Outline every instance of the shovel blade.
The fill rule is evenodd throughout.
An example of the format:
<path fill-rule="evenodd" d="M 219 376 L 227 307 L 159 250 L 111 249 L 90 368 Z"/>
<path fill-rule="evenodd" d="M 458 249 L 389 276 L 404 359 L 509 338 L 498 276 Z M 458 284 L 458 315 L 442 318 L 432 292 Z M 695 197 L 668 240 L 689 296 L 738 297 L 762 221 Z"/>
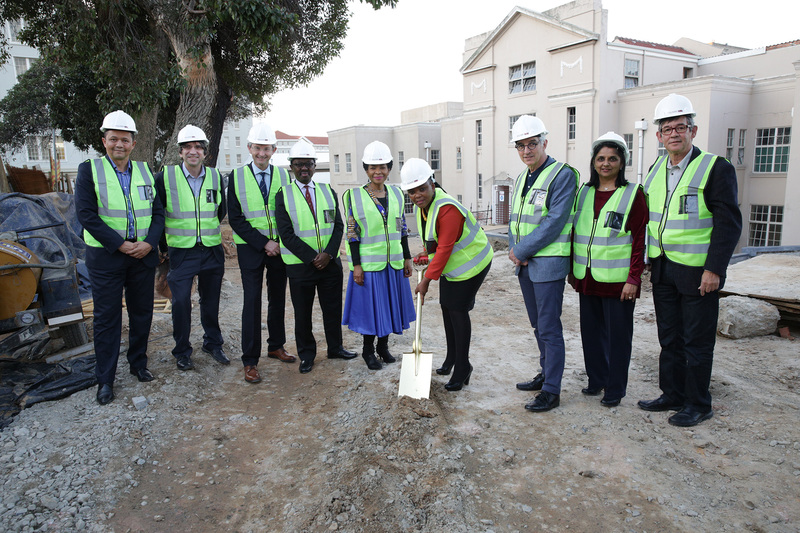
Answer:
<path fill-rule="evenodd" d="M 432 353 L 421 353 L 417 355 L 413 353 L 404 353 L 402 362 L 398 396 L 406 396 L 417 399 L 425 398 L 429 398 L 431 381 L 432 361 Z"/>

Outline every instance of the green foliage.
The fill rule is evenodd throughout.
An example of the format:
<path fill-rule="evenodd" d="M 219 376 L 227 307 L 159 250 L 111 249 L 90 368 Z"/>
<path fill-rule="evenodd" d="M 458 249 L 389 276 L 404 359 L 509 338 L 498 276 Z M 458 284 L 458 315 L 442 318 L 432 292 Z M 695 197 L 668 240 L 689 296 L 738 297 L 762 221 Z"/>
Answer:
<path fill-rule="evenodd" d="M 23 17 L 28 25 L 21 38 L 43 52 L 39 65 L 41 87 L 21 82 L 12 100 L 31 104 L 20 108 L 16 120 L 25 122 L 25 131 L 32 132 L 46 123 L 61 128 L 63 137 L 82 148 L 98 143 L 97 128 L 103 114 L 121 108 L 134 116 L 158 110 L 156 151 L 162 150 L 178 126 L 190 123 L 211 125 L 219 133 L 233 101 L 238 114 L 252 104 L 258 112 L 267 109 L 266 99 L 278 91 L 304 85 L 323 72 L 325 65 L 341 52 L 350 14 L 345 0 L 6 0 L 0 3 L 0 22 Z M 207 113 L 203 116 L 175 116 L 182 98 L 190 98 L 198 89 L 217 93 L 215 109 L 184 111 L 182 113 Z M 19 135 L 3 136 L 12 120 L 4 115 L 0 128 L 0 144 L 19 143 Z M 375 8 L 396 6 L 397 0 L 359 0 Z M 201 74 L 213 64 L 212 76 Z M 0 55 L 7 43 L 0 42 Z"/>

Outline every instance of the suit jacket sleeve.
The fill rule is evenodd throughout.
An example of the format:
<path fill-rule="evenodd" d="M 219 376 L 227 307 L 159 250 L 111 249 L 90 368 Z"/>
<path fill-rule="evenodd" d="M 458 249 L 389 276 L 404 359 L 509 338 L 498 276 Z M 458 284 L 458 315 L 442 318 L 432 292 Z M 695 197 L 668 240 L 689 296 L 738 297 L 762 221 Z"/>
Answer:
<path fill-rule="evenodd" d="M 154 252 L 158 250 L 159 242 L 164 232 L 165 226 L 165 214 L 164 203 L 165 195 L 161 194 L 156 190 L 156 194 L 152 206 L 151 222 L 145 242 L 146 242 L 152 246 Z"/>
<path fill-rule="evenodd" d="M 91 169 L 92 161 L 85 161 L 79 165 L 76 180 L 76 205 L 77 217 L 82 227 L 101 243 L 103 247 L 109 254 L 113 254 L 123 243 L 124 239 L 107 225 L 100 217 L 98 213 L 98 203 Z"/>
<path fill-rule="evenodd" d="M 162 207 L 165 207 L 166 197 L 164 178 L 164 170 L 154 175 L 156 193 L 157 197 L 161 199 Z M 159 248 L 160 252 L 165 253 L 169 252 L 165 234 L 163 234 L 159 241 Z M 166 209 L 164 209 L 165 213 L 166 215 Z"/>
<path fill-rule="evenodd" d="M 285 207 L 284 196 L 282 188 L 276 195 L 276 219 L 278 232 L 283 246 L 289 250 L 305 264 L 310 265 L 317 255 L 317 252 L 298 237 L 295 233 L 292 221 Z M 339 239 L 341 239 L 341 230 L 339 234 Z M 341 219 L 339 215 L 340 224 Z"/>
<path fill-rule="evenodd" d="M 331 190 L 333 195 L 335 206 L 335 215 L 333 231 L 329 242 L 324 251 L 330 255 L 333 260 L 337 257 L 343 236 L 344 230 L 344 226 L 338 202 L 338 197 L 335 191 Z"/>
<path fill-rule="evenodd" d="M 543 217 L 539 226 L 529 234 L 521 237 L 519 242 L 512 248 L 517 259 L 525 261 L 553 242 L 560 234 L 568 220 L 572 209 L 576 194 L 576 178 L 573 169 L 565 165 L 558 174 L 551 184 L 547 200 L 548 214 Z"/>
<path fill-rule="evenodd" d="M 732 164 L 722 157 L 718 157 L 712 169 L 706 186 L 705 197 L 706 204 L 713 217 L 713 226 L 704 269 L 725 277 L 729 261 L 738 243 L 742 229 L 742 220 L 737 198 L 737 180 L 735 170 Z"/>
<path fill-rule="evenodd" d="M 228 177 L 228 183 L 227 210 L 230 226 L 245 242 L 257 251 L 263 251 L 269 239 L 257 230 L 246 220 L 236 193 L 236 182 L 234 178 L 233 171 Z"/>
<path fill-rule="evenodd" d="M 221 223 L 225 217 L 227 213 L 227 208 L 226 189 L 223 185 L 220 190 L 221 196 L 220 204 L 219 205 L 217 215 L 218 219 Z"/>

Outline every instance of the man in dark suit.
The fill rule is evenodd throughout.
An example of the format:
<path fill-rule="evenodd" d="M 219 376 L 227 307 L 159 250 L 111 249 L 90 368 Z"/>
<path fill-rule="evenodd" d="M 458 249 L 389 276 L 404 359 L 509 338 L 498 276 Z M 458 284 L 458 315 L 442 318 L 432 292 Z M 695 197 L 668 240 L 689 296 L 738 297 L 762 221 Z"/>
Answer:
<path fill-rule="evenodd" d="M 224 273 L 224 252 L 222 247 L 220 222 L 226 215 L 226 205 L 222 180 L 218 170 L 204 165 L 209 142 L 202 129 L 189 124 L 178 132 L 178 142 L 182 164 L 168 166 L 155 176 L 156 189 L 165 206 L 165 235 L 170 261 L 170 269 L 167 279 L 172 297 L 172 318 L 175 347 L 172 352 L 179 370 L 184 371 L 195 369 L 191 357 L 193 350 L 189 339 L 191 330 L 191 296 L 193 280 L 197 276 L 200 298 L 200 315 L 204 333 L 202 349 L 218 362 L 226 365 L 231 363 L 222 348 L 223 340 L 218 320 L 221 286 Z"/>
<path fill-rule="evenodd" d="M 648 226 L 648 252 L 652 265 L 653 296 L 661 351 L 659 361 L 659 385 L 663 394 L 657 399 L 639 401 L 637 406 L 646 411 L 679 410 L 667 420 L 670 424 L 683 427 L 693 426 L 714 416 L 709 391 L 719 307 L 719 290 L 723 287 L 727 266 L 741 234 L 741 215 L 737 201 L 737 181 L 734 167 L 726 159 L 703 151 L 692 145 L 697 132 L 693 106 L 685 96 L 670 94 L 659 102 L 655 111 L 658 141 L 662 142 L 668 154 L 657 159 L 649 171 L 644 183 L 650 214 Z"/>
<path fill-rule="evenodd" d="M 253 161 L 249 164 L 234 170 L 228 177 L 228 216 L 236 244 L 244 297 L 242 313 L 242 360 L 244 368 L 244 380 L 250 383 L 258 383 L 262 379 L 257 367 L 261 354 L 261 330 L 262 290 L 266 268 L 268 306 L 267 316 L 268 336 L 268 357 L 291 363 L 297 359 L 285 351 L 285 298 L 287 278 L 285 266 L 281 259 L 275 215 L 275 199 L 281 187 L 288 185 L 290 179 L 287 171 L 270 164 L 270 160 L 276 149 L 276 135 L 267 124 L 257 124 L 250 129 L 247 146 Z"/>
<path fill-rule="evenodd" d="M 102 406 L 114 400 L 113 388 L 120 348 L 122 317 L 122 298 L 124 289 L 129 321 L 129 341 L 127 355 L 131 373 L 141 382 L 153 381 L 154 377 L 147 367 L 147 346 L 152 318 L 155 268 L 159 261 L 157 247 L 164 225 L 164 213 L 161 200 L 156 193 L 152 173 L 145 162 L 131 161 L 130 155 L 135 145 L 136 126 L 132 118 L 121 110 L 106 115 L 101 128 L 106 156 L 79 164 L 76 182 L 76 203 L 77 217 L 84 229 L 84 239 L 87 245 L 86 262 L 94 296 L 94 343 L 96 356 L 97 400 Z"/>
<path fill-rule="evenodd" d="M 295 181 L 282 188 L 276 200 L 276 217 L 280 239 L 281 257 L 286 265 L 295 317 L 295 333 L 301 373 L 307 373 L 312 370 L 316 353 L 316 343 L 312 330 L 312 312 L 315 293 L 318 293 L 329 358 L 353 359 L 357 354 L 343 348 L 341 324 L 343 275 L 339 252 L 344 227 L 336 194 L 328 184 L 312 182 L 316 161 L 315 149 L 310 144 L 301 139 L 291 148 L 289 158 Z"/>

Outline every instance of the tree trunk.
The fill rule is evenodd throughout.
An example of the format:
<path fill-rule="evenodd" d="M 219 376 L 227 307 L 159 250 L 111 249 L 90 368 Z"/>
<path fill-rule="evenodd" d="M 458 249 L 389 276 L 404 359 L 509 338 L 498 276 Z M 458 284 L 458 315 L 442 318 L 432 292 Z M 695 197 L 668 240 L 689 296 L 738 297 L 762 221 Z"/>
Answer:
<path fill-rule="evenodd" d="M 131 155 L 131 160 L 146 161 L 153 172 L 159 171 L 155 166 L 155 148 L 157 133 L 156 134 L 159 109 L 155 107 L 150 110 L 142 113 L 139 116 L 135 117 L 135 121 L 138 133 L 136 135 L 136 145 Z"/>
<path fill-rule="evenodd" d="M 158 0 L 151 4 L 157 23 L 167 36 L 169 40 L 186 82 L 186 86 L 182 91 L 171 138 L 167 147 L 163 163 L 167 165 L 180 163 L 180 158 L 177 143 L 177 133 L 188 124 L 201 128 L 205 133 L 213 143 L 213 125 L 219 114 L 219 84 L 214 67 L 214 59 L 211 51 L 210 36 L 194 36 L 186 27 L 192 24 L 192 17 L 199 16 L 184 8 L 183 12 L 176 16 L 174 12 L 175 6 L 171 1 Z M 208 154 L 217 153 L 220 134 Z M 224 121 L 225 108 L 222 112 Z"/>

